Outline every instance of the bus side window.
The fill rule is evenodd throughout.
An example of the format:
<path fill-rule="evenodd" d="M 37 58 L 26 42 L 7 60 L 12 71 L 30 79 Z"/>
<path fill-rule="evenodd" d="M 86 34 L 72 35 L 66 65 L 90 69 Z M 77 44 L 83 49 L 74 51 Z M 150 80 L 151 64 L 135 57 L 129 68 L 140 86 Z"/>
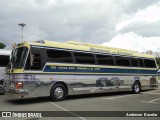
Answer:
<path fill-rule="evenodd" d="M 138 67 L 139 65 L 139 64 L 138 61 L 139 63 L 138 59 L 134 58 L 131 58 L 131 63 L 133 67 Z"/>
<path fill-rule="evenodd" d="M 115 58 L 117 66 L 131 66 L 130 63 L 130 59 L 127 57 L 115 56 Z"/>
<path fill-rule="evenodd" d="M 41 58 L 40 54 L 31 54 L 30 59 L 31 60 L 30 65 L 30 69 L 40 69 L 41 67 Z"/>
<path fill-rule="evenodd" d="M 140 67 L 144 67 L 143 59 L 139 59 L 139 65 Z"/>
<path fill-rule="evenodd" d="M 47 52 L 48 58 L 48 62 L 57 62 L 68 63 L 72 63 L 73 60 L 72 59 L 71 52 L 70 51 L 58 50 L 52 49 L 48 49 Z"/>
<path fill-rule="evenodd" d="M 97 60 L 100 65 L 114 65 L 114 60 L 112 56 L 110 55 L 99 55 L 101 54 L 97 55 Z"/>
<path fill-rule="evenodd" d="M 76 61 L 76 63 L 81 64 L 96 64 L 95 59 L 93 55 L 94 54 L 88 53 L 74 52 L 74 56 Z"/>
<path fill-rule="evenodd" d="M 35 54 L 31 53 L 33 54 L 29 53 L 28 58 L 26 63 L 25 70 L 37 70 L 41 69 L 41 58 L 40 54 Z"/>
<path fill-rule="evenodd" d="M 155 68 L 156 66 L 155 61 L 153 60 L 149 60 L 145 59 L 144 61 L 145 65 L 145 67 Z"/>
<path fill-rule="evenodd" d="M 0 67 L 6 67 L 9 62 L 9 54 L 8 56 L 2 55 L 0 55 Z"/>

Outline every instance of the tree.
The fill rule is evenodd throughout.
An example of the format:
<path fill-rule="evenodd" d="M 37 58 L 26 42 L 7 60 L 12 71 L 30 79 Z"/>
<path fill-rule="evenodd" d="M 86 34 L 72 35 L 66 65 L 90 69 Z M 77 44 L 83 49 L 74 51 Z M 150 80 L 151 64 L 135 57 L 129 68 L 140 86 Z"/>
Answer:
<path fill-rule="evenodd" d="M 0 49 L 4 49 L 6 46 L 4 43 L 0 43 Z"/>

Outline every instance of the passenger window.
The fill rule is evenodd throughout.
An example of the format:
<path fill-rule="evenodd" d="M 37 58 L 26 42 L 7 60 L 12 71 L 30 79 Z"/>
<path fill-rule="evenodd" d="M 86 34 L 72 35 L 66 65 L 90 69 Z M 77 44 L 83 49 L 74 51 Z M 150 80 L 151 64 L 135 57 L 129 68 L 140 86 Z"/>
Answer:
<path fill-rule="evenodd" d="M 72 57 L 70 52 L 68 51 L 58 50 L 48 49 L 47 52 L 49 62 L 63 62 L 72 63 Z"/>
<path fill-rule="evenodd" d="M 114 65 L 114 61 L 112 56 L 106 55 L 96 55 L 97 57 L 98 64 L 103 65 Z"/>
<path fill-rule="evenodd" d="M 128 57 L 125 57 L 115 56 L 116 64 L 119 66 L 130 66 L 130 62 Z"/>
<path fill-rule="evenodd" d="M 75 52 L 74 55 L 76 62 L 76 63 L 85 64 L 95 64 L 95 60 L 93 54 L 89 53 L 83 53 Z"/>
<path fill-rule="evenodd" d="M 131 59 L 131 63 L 133 67 L 138 67 L 139 66 L 138 61 L 138 59 L 132 58 Z"/>
<path fill-rule="evenodd" d="M 149 67 L 154 68 L 156 67 L 155 61 L 153 60 L 145 60 L 147 59 L 144 60 L 145 66 L 145 67 Z"/>
<path fill-rule="evenodd" d="M 144 64 L 142 59 L 139 59 L 139 65 L 140 67 L 144 67 Z"/>

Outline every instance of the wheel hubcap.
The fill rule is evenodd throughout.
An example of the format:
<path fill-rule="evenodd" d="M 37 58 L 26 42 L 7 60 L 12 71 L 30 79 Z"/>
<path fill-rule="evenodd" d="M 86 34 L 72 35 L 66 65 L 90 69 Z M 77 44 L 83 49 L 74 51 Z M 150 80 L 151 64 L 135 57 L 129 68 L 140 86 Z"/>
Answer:
<path fill-rule="evenodd" d="M 63 89 L 61 87 L 57 87 L 54 91 L 54 96 L 59 99 L 63 97 L 64 93 Z"/>
<path fill-rule="evenodd" d="M 139 92 L 140 89 L 138 84 L 136 84 L 134 88 L 135 92 Z"/>

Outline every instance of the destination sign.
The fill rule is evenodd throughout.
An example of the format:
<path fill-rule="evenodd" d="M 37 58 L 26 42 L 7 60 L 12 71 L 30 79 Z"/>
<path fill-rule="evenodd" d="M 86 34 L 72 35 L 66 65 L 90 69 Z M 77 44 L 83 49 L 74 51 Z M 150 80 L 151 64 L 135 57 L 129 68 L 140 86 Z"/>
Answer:
<path fill-rule="evenodd" d="M 120 51 L 116 50 L 114 51 L 106 49 L 100 48 L 90 47 L 90 51 L 94 52 L 98 52 L 112 54 L 117 54 L 122 55 L 133 56 L 133 53 L 131 52 Z"/>

